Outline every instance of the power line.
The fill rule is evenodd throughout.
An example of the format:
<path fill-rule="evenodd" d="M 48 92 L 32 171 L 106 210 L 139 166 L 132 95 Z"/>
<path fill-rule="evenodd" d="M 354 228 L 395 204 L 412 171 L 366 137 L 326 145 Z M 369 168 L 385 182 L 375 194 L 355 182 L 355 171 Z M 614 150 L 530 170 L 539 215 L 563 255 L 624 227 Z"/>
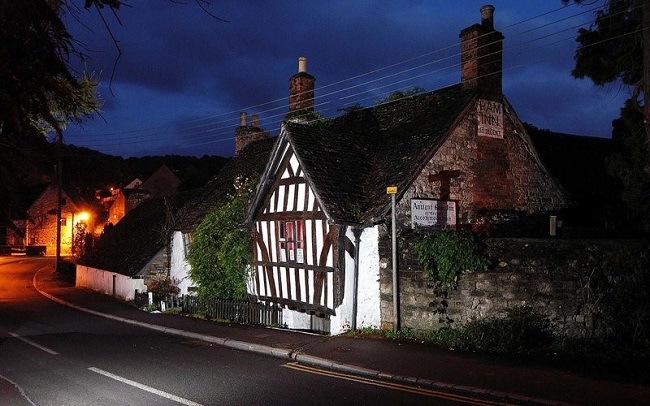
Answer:
<path fill-rule="evenodd" d="M 449 64 L 445 61 L 458 57 L 459 53 L 449 55 L 411 67 L 407 67 L 398 72 L 388 73 L 376 78 L 370 78 L 360 83 L 355 83 L 336 90 L 336 86 L 364 78 L 399 67 L 432 55 L 438 54 L 453 48 L 459 49 L 457 43 L 389 65 L 316 88 L 316 91 L 333 88 L 331 91 L 317 95 L 321 100 L 372 85 L 374 86 L 356 93 L 340 96 L 338 100 L 348 100 L 347 105 L 367 100 L 367 97 L 354 99 L 355 97 L 370 93 L 376 93 L 383 89 L 417 80 L 459 65 L 459 63 Z M 263 107 L 268 107 L 258 113 L 262 114 L 286 109 L 286 103 L 280 106 L 274 106 L 280 102 L 286 102 L 289 97 L 284 97 L 234 111 L 188 120 L 192 125 L 175 129 L 177 134 L 188 138 L 182 142 L 192 146 L 212 144 L 232 140 L 232 132 L 239 122 L 238 117 L 228 117 L 241 111 L 253 110 Z M 96 144 L 104 146 L 133 145 L 149 143 L 159 138 L 158 131 L 170 129 L 172 125 L 161 126 L 125 131 L 91 135 L 90 138 L 112 136 L 112 139 Z M 531 32 L 565 21 L 576 18 L 581 15 L 600 8 L 600 6 L 582 12 L 520 32 L 508 38 L 509 41 L 524 37 Z M 510 47 L 510 50 L 530 44 L 586 24 L 582 23 L 577 25 L 544 35 Z M 504 30 L 556 12 L 570 6 L 564 6 L 514 23 L 502 29 Z M 264 117 L 264 122 L 271 124 L 274 128 L 278 128 L 284 117 L 284 112 Z M 443 66 L 420 73 L 415 72 L 444 62 Z M 380 85 L 379 82 L 394 79 L 392 82 Z M 515 56 L 530 51 L 529 47 Z M 542 44 L 538 48 L 550 46 L 552 44 Z M 411 77 L 397 78 L 410 73 Z M 210 137 L 211 141 L 197 142 Z M 226 134 L 225 130 L 229 130 L 226 137 L 218 137 Z M 567 39 L 563 39 L 553 43 L 563 42 Z"/>

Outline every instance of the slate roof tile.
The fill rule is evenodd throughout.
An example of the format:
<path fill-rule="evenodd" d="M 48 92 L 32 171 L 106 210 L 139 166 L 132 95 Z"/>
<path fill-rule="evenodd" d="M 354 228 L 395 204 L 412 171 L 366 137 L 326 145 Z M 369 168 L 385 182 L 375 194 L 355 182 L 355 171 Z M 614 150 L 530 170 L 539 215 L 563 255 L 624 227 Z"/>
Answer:
<path fill-rule="evenodd" d="M 338 118 L 311 124 L 285 122 L 289 139 L 302 163 L 315 191 L 321 198 L 325 210 L 335 221 L 343 223 L 373 223 L 387 212 L 390 203 L 385 193 L 387 186 L 398 186 L 399 190 L 404 190 L 424 164 L 442 143 L 456 121 L 463 113 L 475 95 L 472 91 L 464 90 L 460 84 L 370 108 L 352 111 Z"/>

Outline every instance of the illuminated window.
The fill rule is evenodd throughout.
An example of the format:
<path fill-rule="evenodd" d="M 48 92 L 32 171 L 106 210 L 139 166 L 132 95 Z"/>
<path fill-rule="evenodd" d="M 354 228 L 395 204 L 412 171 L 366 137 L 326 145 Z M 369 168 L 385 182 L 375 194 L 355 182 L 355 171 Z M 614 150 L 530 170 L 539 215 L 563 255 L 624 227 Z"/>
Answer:
<path fill-rule="evenodd" d="M 279 235 L 280 260 L 283 262 L 291 262 L 304 263 L 304 220 L 295 220 L 293 221 L 286 221 L 280 222 Z"/>

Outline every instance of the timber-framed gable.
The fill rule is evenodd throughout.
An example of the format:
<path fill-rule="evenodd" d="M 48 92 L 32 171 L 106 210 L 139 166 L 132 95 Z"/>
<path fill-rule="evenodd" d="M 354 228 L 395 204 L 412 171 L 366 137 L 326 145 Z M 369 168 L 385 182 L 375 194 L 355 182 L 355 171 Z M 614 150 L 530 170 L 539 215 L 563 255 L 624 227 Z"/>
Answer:
<path fill-rule="evenodd" d="M 339 241 L 346 238 L 340 227 L 330 222 L 317 197 L 294 150 L 286 138 L 281 136 L 276 144 L 274 161 L 270 162 L 260 184 L 267 187 L 257 191 L 257 204 L 253 204 L 249 221 L 252 225 L 254 245 L 254 289 L 260 300 L 276 303 L 290 309 L 320 316 L 333 315 L 342 298 L 342 271 L 344 267 L 339 247 L 348 247 Z"/>

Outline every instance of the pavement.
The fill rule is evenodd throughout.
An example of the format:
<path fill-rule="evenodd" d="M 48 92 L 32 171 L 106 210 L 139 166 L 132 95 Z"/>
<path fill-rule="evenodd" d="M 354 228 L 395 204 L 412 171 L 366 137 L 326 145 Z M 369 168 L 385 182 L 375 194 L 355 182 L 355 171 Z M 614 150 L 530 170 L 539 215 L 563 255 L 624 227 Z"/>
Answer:
<path fill-rule="evenodd" d="M 596 405 L 650 405 L 650 385 L 646 379 L 627 376 L 623 379 L 612 374 L 602 374 L 589 366 L 560 362 L 551 366 L 545 361 L 542 365 L 536 361 L 461 353 L 439 349 L 419 343 L 364 337 L 318 335 L 282 329 L 216 322 L 175 314 L 148 313 L 115 298 L 72 285 L 57 278 L 53 269 L 44 268 L 34 276 L 34 285 L 41 294 L 58 303 L 98 316 L 158 331 L 240 350 L 262 354 L 314 367 L 328 369 L 348 374 L 415 385 L 435 390 L 450 390 L 470 395 L 491 396 L 513 404 L 532 404 L 555 405 L 573 404 Z"/>

